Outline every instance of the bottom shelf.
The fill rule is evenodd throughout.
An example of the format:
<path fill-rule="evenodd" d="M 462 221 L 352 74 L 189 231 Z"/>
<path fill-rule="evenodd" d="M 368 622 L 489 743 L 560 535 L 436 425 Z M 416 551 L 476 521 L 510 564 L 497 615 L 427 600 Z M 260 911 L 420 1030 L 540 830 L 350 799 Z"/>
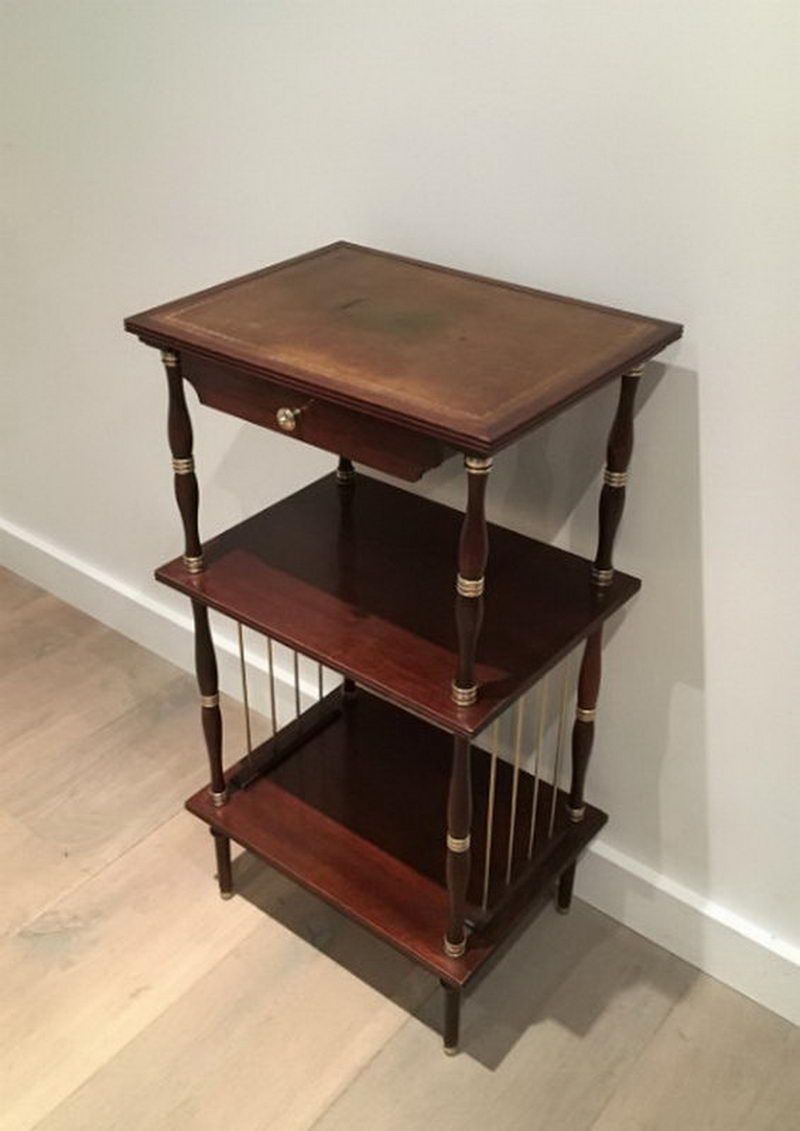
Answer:
<path fill-rule="evenodd" d="M 588 805 L 583 822 L 571 823 L 565 812 L 566 795 L 559 790 L 552 836 L 549 832 L 552 792 L 547 782 L 539 784 L 533 853 L 527 859 L 535 782 L 529 774 L 520 772 L 510 879 L 507 883 L 513 767 L 497 759 L 493 831 L 486 908 L 482 908 L 486 871 L 487 818 L 491 756 L 477 746 L 472 747 L 473 824 L 471 881 L 468 896 L 468 919 L 472 927 L 466 955 L 459 959 L 448 958 L 441 948 L 447 913 L 445 829 L 452 737 L 361 690 L 348 700 L 338 690 L 253 754 L 263 771 L 248 783 L 247 760 L 230 771 L 231 797 L 226 805 L 215 809 L 205 788 L 187 801 L 188 810 L 381 937 L 450 984 L 464 986 L 494 953 L 533 905 L 546 899 L 558 875 L 577 857 L 608 819 L 602 812 Z"/>

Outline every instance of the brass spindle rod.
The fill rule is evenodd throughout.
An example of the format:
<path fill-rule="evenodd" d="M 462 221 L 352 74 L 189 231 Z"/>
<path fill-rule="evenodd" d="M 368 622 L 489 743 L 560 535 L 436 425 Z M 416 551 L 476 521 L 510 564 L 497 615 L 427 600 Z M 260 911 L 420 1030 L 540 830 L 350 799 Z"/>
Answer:
<path fill-rule="evenodd" d="M 299 718 L 301 711 L 300 686 L 299 679 L 299 653 L 295 650 L 293 654 L 293 670 L 294 684 L 295 706 L 295 715 Z"/>
<path fill-rule="evenodd" d="M 516 708 L 516 720 L 514 754 L 514 767 L 512 781 L 512 788 L 506 875 L 506 884 L 510 883 L 513 864 L 513 855 L 516 824 L 519 778 L 521 754 L 523 719 L 524 696 L 517 701 Z"/>
<path fill-rule="evenodd" d="M 495 800 L 496 776 L 497 762 L 499 751 L 499 719 L 493 723 L 492 732 L 490 772 L 488 794 L 484 875 L 482 899 L 482 909 L 487 910 L 490 879 Z"/>
<path fill-rule="evenodd" d="M 537 743 L 534 761 L 534 784 L 531 816 L 527 854 L 528 859 L 532 858 L 537 820 L 540 777 L 540 769 L 545 733 L 548 684 L 548 676 L 542 678 L 539 699 L 539 713 Z"/>
<path fill-rule="evenodd" d="M 562 680 L 561 699 L 553 775 L 553 788 L 551 798 L 548 832 L 548 838 L 552 837 L 554 829 L 558 791 L 562 753 L 567 727 L 567 713 L 569 693 L 570 664 L 569 659 L 565 662 Z"/>
<path fill-rule="evenodd" d="M 271 638 L 267 636 L 267 654 L 269 681 L 269 694 L 271 718 L 271 732 L 273 737 L 277 732 L 278 728 L 278 724 L 276 702 L 276 694 L 274 668 L 273 643 Z"/>
<path fill-rule="evenodd" d="M 249 757 L 252 753 L 252 738 L 248 691 L 246 664 L 244 651 L 243 630 L 240 622 L 236 622 L 241 674 L 242 692 L 244 711 L 247 753 Z"/>

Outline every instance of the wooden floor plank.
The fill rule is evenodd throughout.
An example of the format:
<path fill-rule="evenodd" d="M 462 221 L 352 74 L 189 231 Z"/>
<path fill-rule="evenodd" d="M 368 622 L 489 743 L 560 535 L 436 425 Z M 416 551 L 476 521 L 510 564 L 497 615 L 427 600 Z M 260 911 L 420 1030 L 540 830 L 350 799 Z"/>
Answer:
<path fill-rule="evenodd" d="M 579 903 L 567 920 L 546 911 L 465 1003 L 462 1051 L 456 1059 L 444 1058 L 434 1027 L 439 1018 L 427 1008 L 421 1019 L 411 1020 L 318 1122 L 314 1131 L 348 1131 L 355 1127 L 370 1127 L 371 1131 L 398 1131 L 412 1127 L 434 1127 L 439 1131 L 461 1131 L 468 1126 L 486 1126 L 511 1131 L 527 1131 L 536 1126 L 552 1131 L 581 1131 L 590 1127 L 621 1079 L 691 983 L 696 974 L 683 963 Z"/>
<path fill-rule="evenodd" d="M 593 1126 L 596 1131 L 672 1131 L 677 1128 L 701 1128 L 705 1131 L 727 1131 L 738 1125 L 751 1131 L 761 1131 L 774 1125 L 776 1103 L 761 1103 L 768 1086 L 775 1084 L 774 1067 L 783 1056 L 794 1027 L 790 1023 L 709 977 L 699 977 L 683 1001 L 679 1002 Z M 794 1062 L 794 1075 L 800 1074 L 800 1061 Z M 800 1121 L 800 1107 L 795 1112 L 796 1126 Z"/>
<path fill-rule="evenodd" d="M 79 611 L 42 592 L 37 592 L 12 609 L 6 607 L 0 620 L 0 678 L 19 670 L 31 663 L 38 663 L 57 652 L 70 648 L 92 632 L 97 633 L 102 631 L 99 625 Z"/>
<path fill-rule="evenodd" d="M 189 815 L 181 813 L 101 872 L 67 894 L 0 945 L 0 1108 L 11 1129 L 32 1127 L 187 990 L 263 920 L 259 911 L 243 900 L 222 902 L 211 877 L 212 848 Z"/>
<path fill-rule="evenodd" d="M 25 604 L 36 599 L 42 595 L 44 591 L 31 582 L 10 570 L 0 566 L 0 625 L 3 624 Z"/>
<path fill-rule="evenodd" d="M 88 874 L 105 865 L 181 809 L 185 798 L 209 779 L 194 681 L 186 675 L 173 675 L 172 680 L 116 718 L 89 734 L 62 744 L 50 739 L 28 746 L 25 757 L 10 758 L 1 775 L 0 798 L 6 809 L 42 841 L 50 843 Z M 230 711 L 226 737 L 232 760 L 241 756 L 244 741 L 237 711 Z"/>
<path fill-rule="evenodd" d="M 4 706 L 0 718 L 0 770 L 45 742 L 50 748 L 76 741 L 118 717 L 174 678 L 176 668 L 88 617 L 87 627 L 69 647 L 62 647 L 48 653 L 34 663 L 27 663 L 13 668 L 0 679 L 0 697 Z"/>
<path fill-rule="evenodd" d="M 437 988 L 433 979 L 285 879 L 257 868 L 268 880 L 260 902 L 291 921 L 292 931 L 274 919 L 264 919 L 260 927 L 39 1125 L 38 1131 L 82 1131 L 86 1128 L 159 1131 L 218 1131 L 219 1127 L 247 1131 L 278 1127 L 283 1131 L 301 1131 L 311 1125 L 331 1101 L 406 1021 L 408 1011 Z"/>
<path fill-rule="evenodd" d="M 62 894 L 84 880 L 83 872 L 57 846 L 34 835 L 25 825 L 6 813 L 0 811 L 0 928 L 0 939 L 18 929 Z"/>

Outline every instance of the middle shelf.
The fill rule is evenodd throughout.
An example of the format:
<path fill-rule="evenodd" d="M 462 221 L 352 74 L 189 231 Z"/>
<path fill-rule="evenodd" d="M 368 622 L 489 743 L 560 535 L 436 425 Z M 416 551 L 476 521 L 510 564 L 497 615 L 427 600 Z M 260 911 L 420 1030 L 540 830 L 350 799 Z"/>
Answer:
<path fill-rule="evenodd" d="M 192 575 L 179 557 L 159 569 L 155 576 L 162 582 L 353 679 L 385 699 L 452 733 L 473 737 L 636 592 L 640 581 L 618 571 L 606 590 L 594 589 L 588 560 L 490 523 L 484 621 L 478 644 L 476 672 L 480 688 L 477 703 L 465 709 L 452 703 L 450 688 L 456 666 L 457 648 L 454 613 L 457 548 L 463 515 L 458 511 L 360 474 L 352 487 L 341 487 L 331 473 L 204 544 L 205 571 Z"/>

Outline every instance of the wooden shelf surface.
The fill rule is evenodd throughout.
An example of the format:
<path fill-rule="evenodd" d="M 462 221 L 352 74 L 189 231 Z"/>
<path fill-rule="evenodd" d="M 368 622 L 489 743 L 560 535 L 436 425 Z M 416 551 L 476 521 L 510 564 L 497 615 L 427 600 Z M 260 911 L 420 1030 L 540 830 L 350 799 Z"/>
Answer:
<path fill-rule="evenodd" d="M 637 591 L 640 581 L 619 571 L 608 588 L 599 594 L 590 582 L 590 563 L 578 556 L 490 524 L 490 547 L 484 621 L 478 644 L 479 700 L 469 708 L 456 707 L 449 694 L 458 654 L 454 619 L 456 556 L 462 513 L 362 475 L 351 492 L 340 489 L 331 474 L 211 540 L 204 547 L 207 569 L 193 576 L 178 558 L 156 571 L 158 580 L 343 673 L 388 700 L 453 733 L 473 736 Z"/>
<path fill-rule="evenodd" d="M 228 804 L 215 809 L 204 788 L 186 803 L 190 811 L 452 984 L 463 985 L 491 958 L 533 906 L 547 898 L 559 873 L 577 856 L 607 820 L 604 814 L 590 806 L 582 823 L 571 823 L 565 813 L 566 795 L 559 792 L 553 836 L 548 836 L 551 788 L 540 782 L 533 857 L 527 858 L 534 780 L 524 772 L 520 778 L 511 885 L 506 880 L 512 767 L 498 759 L 488 910 L 481 910 L 486 852 L 486 824 L 490 755 L 476 746 L 472 752 L 473 799 L 472 871 L 466 919 L 474 925 L 467 952 L 461 960 L 446 957 L 441 946 L 447 911 L 445 872 L 445 823 L 452 743 L 444 733 L 360 689 L 352 703 L 341 699 L 337 691 L 310 713 L 308 737 L 297 745 L 297 727 L 267 744 L 255 756 L 267 761 L 284 740 L 294 743 L 295 749 L 245 788 L 234 788 Z M 235 780 L 242 769 L 238 766 L 229 775 Z M 324 710 L 331 710 L 327 722 L 321 721 Z"/>
<path fill-rule="evenodd" d="M 385 419 L 389 419 L 468 451 L 493 452 L 598 386 L 657 353 L 682 334 L 680 325 L 418 261 L 341 241 L 128 318 L 125 327 L 150 344 L 196 353 L 269 379 L 278 377 L 287 387 Z"/>

